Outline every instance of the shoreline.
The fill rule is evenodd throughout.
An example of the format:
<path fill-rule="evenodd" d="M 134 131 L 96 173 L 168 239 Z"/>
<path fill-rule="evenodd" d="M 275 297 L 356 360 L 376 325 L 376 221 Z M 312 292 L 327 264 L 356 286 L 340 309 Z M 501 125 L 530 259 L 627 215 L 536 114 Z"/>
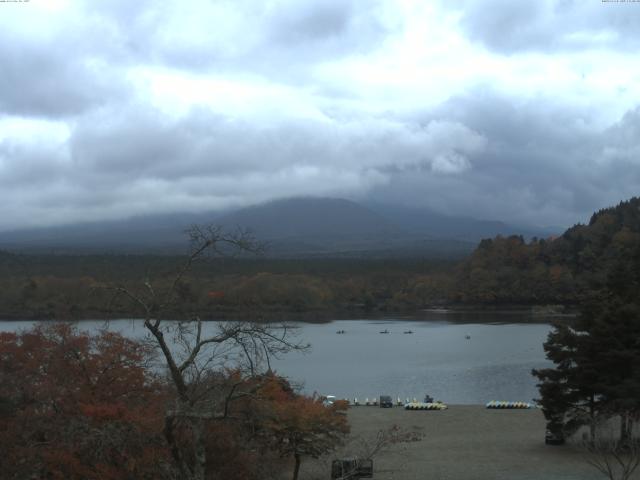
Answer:
<path fill-rule="evenodd" d="M 462 305 L 452 304 L 413 309 L 384 310 L 378 309 L 354 309 L 314 310 L 299 312 L 289 310 L 252 312 L 248 311 L 227 311 L 211 312 L 207 315 L 200 315 L 205 322 L 246 320 L 261 323 L 268 323 L 282 321 L 314 324 L 345 320 L 388 320 L 409 321 L 434 320 L 420 317 L 433 316 L 451 317 L 447 321 L 457 321 L 468 322 L 466 318 L 456 318 L 470 315 L 489 316 L 511 316 L 520 318 L 510 318 L 508 323 L 549 323 L 547 319 L 561 320 L 575 318 L 578 314 L 567 306 L 555 305 Z M 12 321 L 19 322 L 36 321 L 40 322 L 67 321 L 75 322 L 88 321 L 110 321 L 140 319 L 132 315 L 128 316 L 126 312 L 119 312 L 108 314 L 101 312 L 70 318 L 53 318 L 44 314 L 18 315 L 14 312 L 4 314 L 0 311 L 0 321 Z M 164 318 L 164 320 L 177 320 L 177 318 Z"/>

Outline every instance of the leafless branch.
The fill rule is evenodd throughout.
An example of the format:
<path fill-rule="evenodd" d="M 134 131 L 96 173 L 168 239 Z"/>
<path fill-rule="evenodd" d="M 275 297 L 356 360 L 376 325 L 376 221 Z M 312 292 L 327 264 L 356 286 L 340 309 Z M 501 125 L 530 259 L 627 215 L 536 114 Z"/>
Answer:
<path fill-rule="evenodd" d="M 619 440 L 608 424 L 602 424 L 598 426 L 598 435 L 594 439 L 586 438 L 579 442 L 585 453 L 585 461 L 605 476 L 610 480 L 629 480 L 640 465 L 640 438 L 633 438 L 623 441 Z"/>
<path fill-rule="evenodd" d="M 144 316 L 143 324 L 155 346 L 160 350 L 177 395 L 175 407 L 166 411 L 165 437 L 170 446 L 172 454 L 185 478 L 203 480 L 206 457 L 202 435 L 206 421 L 229 417 L 231 401 L 254 395 L 259 382 L 255 379 L 265 364 L 270 371 L 272 358 L 293 350 L 306 350 L 308 346 L 292 340 L 290 327 L 286 324 L 278 326 L 245 322 L 223 322 L 205 324 L 197 314 L 182 322 L 163 322 L 163 316 L 172 313 L 177 305 L 182 282 L 198 260 L 210 253 L 226 256 L 236 253 L 260 253 L 262 248 L 248 231 L 238 230 L 230 234 L 215 226 L 193 226 L 187 232 L 191 246 L 190 251 L 165 288 L 157 288 L 148 277 L 143 280 L 140 294 L 122 285 L 109 287 L 113 294 L 112 303 L 120 296 L 126 297 L 141 309 Z M 185 427 L 192 434 L 193 451 L 186 455 L 178 444 L 176 429 Z M 248 372 L 242 372 L 237 382 L 232 384 L 224 369 L 248 366 Z M 243 375 L 248 374 L 254 379 L 248 383 Z"/>
<path fill-rule="evenodd" d="M 409 430 L 403 429 L 396 425 L 384 430 L 379 430 L 373 439 L 359 436 L 352 439 L 347 446 L 346 450 L 350 452 L 349 455 L 364 459 L 372 459 L 395 445 L 419 441 L 424 438 L 424 433 L 416 430 Z"/>

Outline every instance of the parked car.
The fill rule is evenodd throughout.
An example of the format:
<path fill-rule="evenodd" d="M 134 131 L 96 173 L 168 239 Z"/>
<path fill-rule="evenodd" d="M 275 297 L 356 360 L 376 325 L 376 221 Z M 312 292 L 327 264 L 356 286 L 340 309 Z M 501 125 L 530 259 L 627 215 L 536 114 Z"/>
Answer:
<path fill-rule="evenodd" d="M 355 480 L 363 478 L 373 478 L 373 461 L 370 459 L 346 458 L 348 459 L 337 459 L 332 461 L 331 474 L 331 479 L 340 480 Z"/>
<path fill-rule="evenodd" d="M 552 422 L 548 422 L 545 434 L 545 444 L 550 445 L 561 445 L 565 443 L 564 434 L 562 428 L 562 424 Z"/>
<path fill-rule="evenodd" d="M 381 395 L 379 398 L 379 404 L 381 408 L 389 408 L 393 407 L 393 401 L 391 397 L 392 396 L 385 395 Z"/>

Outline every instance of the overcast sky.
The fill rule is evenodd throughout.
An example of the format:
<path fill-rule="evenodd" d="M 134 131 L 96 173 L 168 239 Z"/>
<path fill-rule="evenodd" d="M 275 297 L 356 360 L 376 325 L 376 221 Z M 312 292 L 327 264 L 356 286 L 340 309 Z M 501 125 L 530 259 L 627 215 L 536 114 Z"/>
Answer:
<path fill-rule="evenodd" d="M 33 0 L 0 4 L 0 229 L 114 218 L 158 212 L 200 211 L 241 206 L 287 196 L 317 195 L 425 206 L 440 212 L 539 225 L 567 225 L 587 220 L 590 212 L 640 193 L 640 2 L 588 0 L 439 0 L 164 0 Z"/>

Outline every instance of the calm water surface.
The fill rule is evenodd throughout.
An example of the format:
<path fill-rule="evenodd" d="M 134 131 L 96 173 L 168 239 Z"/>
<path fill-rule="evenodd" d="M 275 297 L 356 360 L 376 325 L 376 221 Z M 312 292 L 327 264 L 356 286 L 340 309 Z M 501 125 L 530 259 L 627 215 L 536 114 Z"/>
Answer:
<path fill-rule="evenodd" d="M 386 393 L 403 399 L 417 397 L 420 401 L 425 393 L 451 404 L 477 404 L 493 400 L 531 401 L 537 394 L 534 378 L 530 374 L 531 369 L 547 366 L 542 345 L 550 329 L 549 324 L 490 324 L 472 323 L 466 324 L 428 320 L 417 321 L 395 320 L 359 321 L 334 321 L 328 325 L 303 325 L 303 337 L 312 343 L 312 352 L 307 355 L 294 354 L 276 364 L 278 371 L 294 380 L 304 380 L 306 390 L 350 398 L 357 397 L 360 401 Z M 344 329 L 346 334 L 339 335 L 334 332 Z M 388 330 L 389 334 L 379 334 L 383 330 Z M 413 334 L 403 334 L 410 329 Z"/>
<path fill-rule="evenodd" d="M 538 395 L 530 370 L 547 366 L 542 345 L 551 327 L 548 323 L 515 323 L 532 319 L 524 313 L 454 313 L 431 311 L 408 317 L 391 317 L 379 319 L 339 320 L 321 324 L 298 324 L 299 340 L 311 343 L 311 351 L 305 354 L 294 353 L 272 362 L 278 373 L 303 386 L 307 393 L 318 392 L 344 398 L 363 400 L 385 394 L 404 399 L 417 397 L 420 401 L 425 393 L 450 404 L 478 404 L 493 400 L 530 401 Z M 132 337 L 140 337 L 145 333 L 139 321 L 110 321 L 110 328 Z M 35 322 L 8 322 L 0 322 L 0 330 L 15 330 L 28 327 Z M 80 329 L 89 330 L 105 324 L 98 321 L 78 321 Z M 344 330 L 345 334 L 335 334 L 339 330 Z M 378 333 L 388 329 L 388 334 Z"/>

